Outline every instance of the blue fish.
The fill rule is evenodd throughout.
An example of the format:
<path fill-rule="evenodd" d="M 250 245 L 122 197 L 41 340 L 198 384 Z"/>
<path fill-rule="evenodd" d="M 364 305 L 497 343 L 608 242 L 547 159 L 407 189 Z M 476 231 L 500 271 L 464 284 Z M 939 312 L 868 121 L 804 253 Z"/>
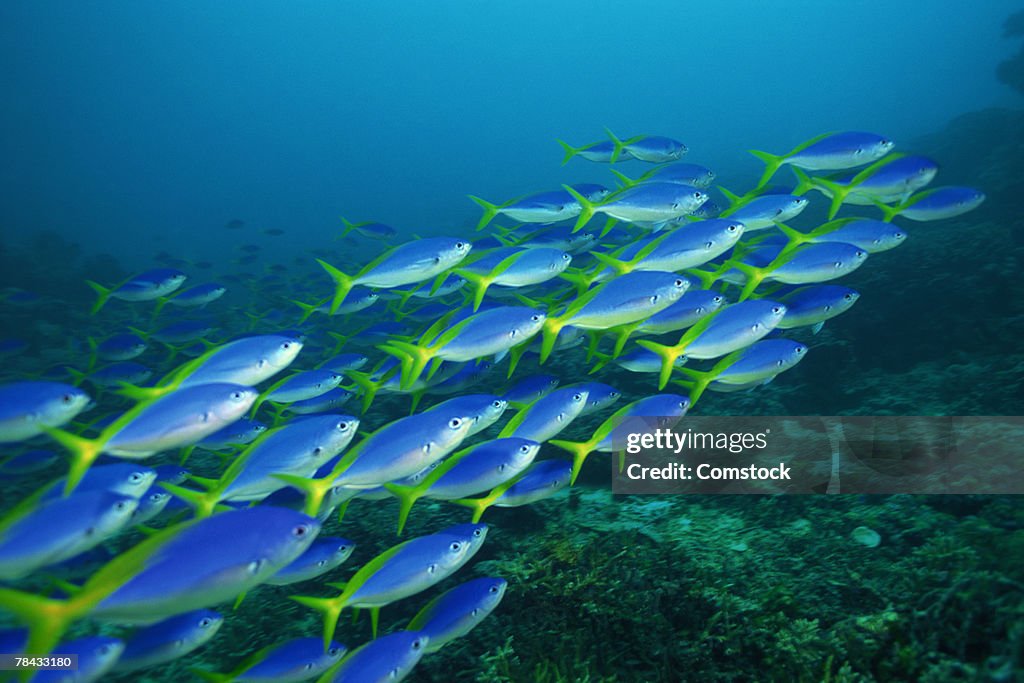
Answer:
<path fill-rule="evenodd" d="M 128 637 L 124 649 L 113 670 L 117 672 L 127 672 L 155 666 L 180 658 L 194 651 L 212 639 L 223 625 L 224 619 L 221 614 L 207 609 L 200 609 L 170 618 L 137 630 Z"/>
<path fill-rule="evenodd" d="M 435 652 L 451 641 L 466 635 L 489 615 L 498 605 L 504 596 L 508 584 L 504 579 L 485 577 L 466 582 L 449 590 L 431 601 L 413 617 L 407 627 L 408 631 L 419 631 L 429 637 L 426 649 L 427 653 Z"/>

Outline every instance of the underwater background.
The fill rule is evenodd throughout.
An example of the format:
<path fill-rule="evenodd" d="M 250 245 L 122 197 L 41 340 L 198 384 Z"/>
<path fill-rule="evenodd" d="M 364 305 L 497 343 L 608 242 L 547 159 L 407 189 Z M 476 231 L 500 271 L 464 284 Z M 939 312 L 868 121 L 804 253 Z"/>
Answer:
<path fill-rule="evenodd" d="M 763 165 L 748 150 L 782 152 L 828 130 L 873 130 L 939 163 L 939 184 L 977 187 L 986 201 L 965 215 L 934 222 L 893 221 L 909 233 L 906 243 L 841 279 L 860 293 L 860 303 L 815 334 L 796 334 L 811 350 L 799 365 L 757 391 L 704 396 L 693 415 L 1021 415 L 1024 404 L 1024 306 L 1019 277 L 1024 250 L 1024 20 L 1019 2 L 810 2 L 444 2 L 425 3 L 6 2 L 0 5 L 0 59 L 5 106 L 0 109 L 0 291 L 0 383 L 36 378 L 71 381 L 60 366 L 85 369 L 89 343 L 132 326 L 149 332 L 178 319 L 209 321 L 208 342 L 297 328 L 301 311 L 291 301 L 326 298 L 333 288 L 315 257 L 355 271 L 395 244 L 425 236 L 453 235 L 476 242 L 480 210 L 466 194 L 499 201 L 572 183 L 616 184 L 606 166 L 575 159 L 564 165 L 558 139 L 578 144 L 645 133 L 676 137 L 690 148 L 685 159 L 714 168 L 717 184 L 741 194 L 755 185 Z M 500 606 L 470 634 L 423 658 L 409 681 L 1024 680 L 1024 504 L 1013 496 L 611 496 L 606 456 L 596 456 L 569 492 L 531 506 L 487 511 L 488 539 L 472 562 L 438 587 L 383 609 L 381 632 L 402 628 L 430 598 L 472 576 L 501 576 L 510 583 Z M 253 652 L 286 638 L 320 635 L 321 618 L 287 597 L 331 593 L 321 583 L 340 580 L 395 542 L 395 501 L 357 500 L 326 529 L 358 543 L 354 556 L 328 578 L 299 586 L 261 586 L 232 611 L 215 639 L 188 657 L 142 672 L 105 675 L 109 681 L 194 681 L 193 668 L 226 672 Z M 94 316 L 88 278 L 110 286 L 156 266 L 181 269 L 192 283 L 222 281 L 228 293 L 196 313 L 114 301 Z M 382 307 L 343 318 L 310 317 L 297 367 L 312 368 L 336 347 L 328 331 L 350 334 L 387 316 Z M 465 508 L 422 500 L 410 517 L 403 540 L 469 520 Z M 524 358 L 516 374 L 552 373 L 565 385 L 589 380 L 582 347 L 558 352 L 543 366 Z M 4 473 L 0 501 L 6 511 L 39 484 L 64 474 L 62 462 L 24 478 Z M 597 377 L 623 393 L 619 405 L 656 392 L 655 379 L 615 369 Z M 370 431 L 409 413 L 409 398 L 381 393 L 361 420 Z M 340 241 L 341 217 L 380 222 L 399 231 L 389 244 L 354 232 Z M 372 639 L 369 622 L 342 616 L 336 639 L 352 648 Z M 161 376 L 183 361 L 155 343 L 140 360 Z M 585 441 L 607 414 L 576 420 L 561 438 Z M 824 221 L 828 203 L 813 193 L 802 230 Z M 503 393 L 504 365 L 468 393 Z M 109 390 L 98 397 L 99 417 L 122 404 Z M 614 167 L 635 178 L 648 167 L 635 159 Z M 382 354 L 355 334 L 346 350 Z M 123 630 L 83 623 L 71 635 Z M 130 534 L 108 544 L 115 553 L 139 538 Z M 881 542 L 864 544 L 855 529 L 876 531 Z M 193 461 L 197 471 L 220 462 L 206 454 Z M 856 215 L 878 217 L 875 207 L 853 207 Z M 794 183 L 784 168 L 772 182 Z M 3 443 L 0 456 L 21 451 Z M 342 412 L 359 413 L 356 398 Z"/>

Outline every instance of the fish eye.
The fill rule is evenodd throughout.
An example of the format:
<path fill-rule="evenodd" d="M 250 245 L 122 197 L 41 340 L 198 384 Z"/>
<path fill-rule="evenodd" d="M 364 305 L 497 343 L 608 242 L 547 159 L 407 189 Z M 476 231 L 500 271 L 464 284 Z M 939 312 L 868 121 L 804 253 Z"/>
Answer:
<path fill-rule="evenodd" d="M 333 647 L 328 650 L 328 654 L 332 657 L 336 657 L 340 654 L 340 650 L 336 647 Z"/>
<path fill-rule="evenodd" d="M 124 511 L 128 506 L 128 502 L 126 501 L 118 501 L 120 502 L 116 503 L 115 508 L 118 511 Z"/>
<path fill-rule="evenodd" d="M 570 261 L 571 260 L 571 256 L 567 253 L 563 253 L 562 255 L 562 259 L 566 261 Z"/>
<path fill-rule="evenodd" d="M 776 306 L 772 307 L 771 312 L 774 314 L 778 314 L 782 313 L 784 309 L 780 306 Z"/>
<path fill-rule="evenodd" d="M 97 653 L 102 656 L 105 656 L 111 653 L 111 646 L 107 644 L 104 644 L 97 649 Z"/>
<path fill-rule="evenodd" d="M 298 525 L 292 529 L 291 534 L 297 538 L 301 538 L 305 536 L 309 531 L 308 525 L 302 524 L 303 525 Z"/>
<path fill-rule="evenodd" d="M 497 409 L 502 407 L 503 402 L 500 400 L 494 400 L 491 405 L 495 408 Z"/>
<path fill-rule="evenodd" d="M 704 196 L 703 193 L 702 193 L 698 191 L 693 193 L 693 198 L 698 200 L 702 198 Z"/>
<path fill-rule="evenodd" d="M 459 418 L 453 418 L 449 421 L 448 426 L 452 429 L 458 429 L 461 425 L 463 421 Z"/>
<path fill-rule="evenodd" d="M 68 393 L 69 394 L 65 394 L 61 397 L 61 401 L 65 404 L 70 404 L 74 401 L 74 397 L 72 394 Z"/>
<path fill-rule="evenodd" d="M 685 283 L 686 285 L 686 281 L 682 279 L 676 279 L 674 282 L 674 286 L 677 287 L 682 287 Z"/>
<path fill-rule="evenodd" d="M 313 453 L 314 455 L 318 455 L 322 454 L 323 450 L 323 448 L 319 446 L 318 446 L 313 449 Z"/>
<path fill-rule="evenodd" d="M 479 528 L 478 528 L 474 530 L 473 535 L 476 538 L 481 538 L 483 534 L 483 529 Z"/>
<path fill-rule="evenodd" d="M 796 347 L 795 352 L 797 355 L 801 354 L 805 352 L 807 347 L 803 346 L 804 345 L 800 345 Z"/>
<path fill-rule="evenodd" d="M 576 402 L 581 401 L 583 398 L 582 394 L 576 392 L 573 396 L 573 401 Z"/>
<path fill-rule="evenodd" d="M 461 550 L 462 546 L 461 542 L 455 541 L 451 543 L 450 548 L 453 552 Z"/>
<path fill-rule="evenodd" d="M 243 392 L 239 391 L 235 391 L 231 393 L 231 398 L 235 400 L 241 400 L 243 399 L 245 395 Z"/>
<path fill-rule="evenodd" d="M 540 321 L 541 320 L 541 316 L 536 314 L 531 316 L 531 321 L 536 322 Z"/>
<path fill-rule="evenodd" d="M 844 299 L 848 301 L 850 301 L 853 299 L 853 295 L 850 293 L 848 293 L 844 295 Z"/>
<path fill-rule="evenodd" d="M 494 594 L 498 592 L 498 588 L 496 585 L 492 585 L 489 589 L 490 593 Z"/>
<path fill-rule="evenodd" d="M 343 421 L 338 424 L 338 429 L 341 431 L 347 431 L 349 428 L 349 423 L 344 421 Z"/>
<path fill-rule="evenodd" d="M 412 645 L 412 649 L 417 650 L 418 650 L 422 648 L 423 644 L 421 639 L 417 639 L 413 641 Z"/>
<path fill-rule="evenodd" d="M 858 258 L 862 258 L 867 256 L 866 252 L 862 250 L 857 250 L 856 253 L 856 257 Z"/>
<path fill-rule="evenodd" d="M 208 617 L 204 617 L 204 618 L 200 620 L 199 625 L 204 628 L 209 626 L 212 624 L 212 620 Z"/>
<path fill-rule="evenodd" d="M 724 297 L 720 296 L 716 296 L 712 299 L 714 303 L 721 303 L 724 301 Z"/>
<path fill-rule="evenodd" d="M 141 472 L 133 472 L 129 478 L 131 483 L 138 483 L 143 480 L 144 476 Z"/>
<path fill-rule="evenodd" d="M 291 348 L 291 342 L 287 342 L 287 341 L 282 343 L 280 347 L 283 350 L 287 350 Z"/>
<path fill-rule="evenodd" d="M 524 454 L 528 454 L 530 452 L 531 448 L 531 447 L 527 445 L 524 445 L 520 447 L 520 452 Z"/>

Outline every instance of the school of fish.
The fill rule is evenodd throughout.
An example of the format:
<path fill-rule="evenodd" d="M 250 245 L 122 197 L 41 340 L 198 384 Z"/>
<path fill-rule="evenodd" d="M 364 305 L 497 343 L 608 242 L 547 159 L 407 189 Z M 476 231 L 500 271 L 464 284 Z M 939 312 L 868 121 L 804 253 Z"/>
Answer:
<path fill-rule="evenodd" d="M 483 211 L 475 234 L 408 239 L 386 224 L 343 221 L 349 239 L 389 244 L 375 259 L 360 263 L 326 251 L 316 261 L 322 271 L 227 329 L 199 315 L 216 307 L 231 287 L 212 281 L 191 285 L 192 273 L 165 266 L 116 283 L 88 281 L 97 296 L 91 312 L 102 327 L 78 357 L 66 359 L 63 376 L 36 376 L 0 385 L 0 471 L 24 493 L 0 517 L 0 613 L 19 625 L 0 633 L 0 653 L 77 653 L 76 682 L 163 665 L 203 647 L 217 648 L 216 635 L 238 603 L 265 585 L 303 584 L 293 600 L 322 617 L 322 632 L 266 645 L 231 671 L 194 671 L 210 681 L 398 681 L 423 658 L 465 635 L 497 608 L 508 586 L 502 577 L 473 577 L 440 594 L 423 595 L 468 564 L 487 539 L 486 509 L 525 506 L 553 497 L 574 483 L 592 452 L 612 453 L 615 426 L 634 415 L 680 420 L 709 392 L 755 391 L 805 358 L 811 334 L 858 302 L 858 292 L 835 282 L 876 255 L 904 244 L 909 234 L 894 221 L 926 222 L 958 216 L 980 205 L 985 194 L 969 187 L 928 187 L 940 169 L 929 157 L 894 151 L 893 141 L 874 133 L 842 132 L 818 136 L 783 154 L 752 152 L 765 166 L 758 184 L 742 196 L 721 188 L 721 206 L 711 199 L 717 176 L 705 166 L 681 161 L 689 148 L 671 137 L 642 135 L 621 139 L 608 131 L 608 139 L 577 147 L 561 141 L 566 162 L 580 159 L 608 166 L 633 159 L 649 165 L 632 177 L 612 168 L 607 185 L 577 183 L 499 202 L 470 197 Z M 467 522 L 398 542 L 372 558 L 358 555 L 358 541 L 321 532 L 343 528 L 345 510 L 352 501 L 397 501 L 399 536 L 420 498 L 468 507 Z M 380 610 L 405 598 L 424 605 L 403 629 L 377 636 Z M 339 644 L 339 620 L 349 609 L 369 612 L 374 641 Z M 649 393 L 626 396 L 612 384 L 623 372 L 648 373 Z M 408 395 L 411 411 L 398 419 L 378 405 L 384 395 Z M 813 201 L 828 215 L 824 223 L 797 229 L 792 225 Z M 108 624 L 101 635 L 67 640 L 68 630 L 77 623 Z M 555 375 L 538 371 L 553 356 L 574 359 Z M 571 426 L 587 414 L 606 418 L 590 433 Z M 361 563 L 342 583 L 335 576 L 355 551 Z M 55 671 L 28 672 L 21 679 L 61 680 Z M 795 185 L 769 185 L 787 165 Z"/>

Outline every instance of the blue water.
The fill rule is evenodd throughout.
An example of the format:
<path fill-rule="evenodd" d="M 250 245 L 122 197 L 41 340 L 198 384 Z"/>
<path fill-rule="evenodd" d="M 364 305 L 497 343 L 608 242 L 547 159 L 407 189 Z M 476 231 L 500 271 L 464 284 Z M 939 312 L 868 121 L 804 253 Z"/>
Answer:
<path fill-rule="evenodd" d="M 985 204 L 962 216 L 928 223 L 895 218 L 909 239 L 838 282 L 860 292 L 858 304 L 816 333 L 793 332 L 810 349 L 802 363 L 756 391 L 703 395 L 695 415 L 1020 415 L 1024 409 L 1024 303 L 1018 282 L 1024 259 L 1022 99 L 995 70 L 1021 48 L 1020 36 L 1004 36 L 1004 23 L 1020 2 L 754 2 L 469 2 L 28 2 L 0 2 L 0 189 L 0 385 L 24 379 L 72 380 L 62 365 L 85 371 L 90 362 L 89 342 L 134 327 L 147 333 L 177 320 L 206 320 L 211 343 L 298 327 L 296 299 L 313 303 L 333 293 L 316 256 L 354 273 L 390 246 L 357 234 L 338 242 L 342 220 L 383 222 L 399 231 L 391 244 L 448 234 L 479 243 L 477 195 L 494 202 L 579 182 L 616 183 L 606 165 L 575 159 L 563 165 L 559 139 L 576 145 L 642 134 L 676 137 L 690 149 L 683 159 L 715 170 L 711 200 L 727 205 L 715 184 L 741 194 L 755 185 L 763 166 L 748 150 L 783 152 L 826 131 L 874 131 L 896 141 L 896 151 L 932 156 L 942 169 L 933 185 L 971 185 L 986 193 Z M 1022 680 L 1024 508 L 1016 496 L 611 496 L 604 454 L 594 455 L 569 493 L 526 507 L 487 510 L 488 538 L 477 558 L 442 585 L 383 609 L 381 631 L 399 630 L 433 597 L 471 577 L 502 576 L 510 583 L 502 604 L 471 634 L 422 659 L 412 681 Z M 260 586 L 237 608 L 211 604 L 228 618 L 218 636 L 198 652 L 166 666 L 100 679 L 118 682 L 194 680 L 190 667 L 226 672 L 260 647 L 321 633 L 320 618 L 288 597 L 335 594 L 324 582 L 343 580 L 394 543 L 395 502 L 356 500 L 341 522 L 333 515 L 323 535 L 351 537 L 358 545 L 351 559 L 326 578 L 286 587 Z M 94 317 L 86 278 L 110 286 L 151 267 L 177 267 L 189 274 L 185 287 L 222 281 L 229 293 L 196 312 L 112 300 Z M 568 384 L 597 378 L 622 391 L 617 407 L 657 392 L 656 379 L 612 369 L 590 377 L 583 347 L 556 353 L 544 367 L 527 357 L 514 377 L 549 371 Z M 397 317 L 380 302 L 364 313 L 303 323 L 306 345 L 292 369 L 307 370 L 332 355 L 334 337 Z M 467 521 L 466 508 L 420 501 L 401 540 Z M 0 480 L 0 514 L 67 469 L 63 460 L 42 471 Z M 409 413 L 409 400 L 382 392 L 362 421 L 371 432 Z M 138 360 L 160 377 L 200 350 L 153 345 Z M 351 621 L 345 611 L 337 639 L 354 648 L 372 639 L 368 618 Z M 83 419 L 110 417 L 131 404 L 88 384 L 97 404 Z M 812 192 L 810 209 L 791 224 L 804 232 L 824 221 L 828 203 Z M 584 441 L 612 410 L 579 421 L 558 438 Z M 0 444 L 0 463 L 31 448 L 57 448 L 41 435 L 24 444 Z M 505 360 L 469 393 L 506 390 Z M 222 460 L 199 452 L 189 466 L 208 478 L 222 474 Z M 372 366 L 387 355 L 357 334 L 342 350 L 366 353 Z M 129 631 L 83 621 L 68 636 Z M 117 554 L 143 538 L 128 531 L 104 546 Z M 43 574 L 11 586 L 39 592 L 50 588 Z M 635 178 L 651 165 L 629 160 L 614 168 Z M 878 217 L 875 207 L 844 206 L 840 215 Z M 794 177 L 784 168 L 772 182 L 791 187 Z M 879 534 L 879 545 L 864 544 L 862 527 Z M 176 462 L 176 449 L 145 464 Z M 0 598 L 0 629 L 13 626 Z M 545 444 L 542 459 L 566 456 Z M 447 398 L 428 393 L 421 407 Z M 357 397 L 340 411 L 359 413 Z"/>
<path fill-rule="evenodd" d="M 0 179 L 8 197 L 0 212 L 6 235 L 53 229 L 90 249 L 145 260 L 153 248 L 181 248 L 194 259 L 210 258 L 233 234 L 211 241 L 208 231 L 236 217 L 261 226 L 286 228 L 298 243 L 324 239 L 338 226 L 338 214 L 428 233 L 459 227 L 477 214 L 465 193 L 502 199 L 564 182 L 600 180 L 599 170 L 580 163 L 561 170 L 557 137 L 582 144 L 602 138 L 605 125 L 623 135 L 653 132 L 682 138 L 692 149 L 690 158 L 719 170 L 757 171 L 746 148 L 786 149 L 813 134 L 831 130 L 881 130 L 901 142 L 934 130 L 959 113 L 1015 100 L 994 76 L 995 65 L 1015 48 L 1000 36 L 1001 22 L 1018 3 L 1002 0 L 973 4 L 896 2 L 754 2 L 686 3 L 547 2 L 481 3 L 444 0 L 430 3 L 250 2 L 99 3 L 7 2 L 0 9 L 0 50 L 6 103 L 0 112 L 4 161 Z M 125 234 L 141 229 L 149 237 L 143 249 Z"/>

